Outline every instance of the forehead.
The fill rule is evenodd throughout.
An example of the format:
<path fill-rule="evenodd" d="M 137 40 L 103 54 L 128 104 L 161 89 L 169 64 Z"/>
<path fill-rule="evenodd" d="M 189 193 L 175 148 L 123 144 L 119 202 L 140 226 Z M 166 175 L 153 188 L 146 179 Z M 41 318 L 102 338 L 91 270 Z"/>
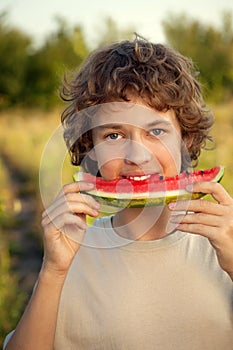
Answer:
<path fill-rule="evenodd" d="M 91 124 L 92 128 L 96 128 L 100 126 L 117 124 L 121 125 L 125 124 L 134 126 L 144 128 L 148 127 L 149 125 L 162 124 L 173 126 L 177 129 L 178 124 L 173 110 L 169 110 L 166 112 L 162 112 L 156 111 L 144 105 L 136 104 L 129 102 L 113 102 L 100 105 L 93 109 L 91 115 Z"/>

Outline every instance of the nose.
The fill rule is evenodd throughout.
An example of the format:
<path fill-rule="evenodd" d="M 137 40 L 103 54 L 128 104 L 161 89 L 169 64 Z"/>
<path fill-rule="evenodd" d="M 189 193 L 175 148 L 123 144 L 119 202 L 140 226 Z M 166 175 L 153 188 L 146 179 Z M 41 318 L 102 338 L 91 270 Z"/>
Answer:
<path fill-rule="evenodd" d="M 127 147 L 125 154 L 125 163 L 128 164 L 134 164 L 138 165 L 146 163 L 152 160 L 153 157 L 150 151 L 142 144 L 133 140 L 128 140 L 127 144 L 126 148 Z"/>

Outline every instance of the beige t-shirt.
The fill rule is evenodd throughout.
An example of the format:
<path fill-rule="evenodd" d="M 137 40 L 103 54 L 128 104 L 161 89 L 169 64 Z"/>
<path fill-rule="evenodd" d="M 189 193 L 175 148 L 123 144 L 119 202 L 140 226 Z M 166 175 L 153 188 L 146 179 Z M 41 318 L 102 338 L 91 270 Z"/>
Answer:
<path fill-rule="evenodd" d="M 75 258 L 67 276 L 60 301 L 55 342 L 55 350 L 165 350 L 233 350 L 233 284 L 229 276 L 219 267 L 214 250 L 207 239 L 198 235 L 182 233 L 178 231 L 164 238 L 153 241 L 129 241 L 118 236 L 112 228 L 110 217 L 98 219 L 94 227 L 89 228 L 83 244 Z"/>

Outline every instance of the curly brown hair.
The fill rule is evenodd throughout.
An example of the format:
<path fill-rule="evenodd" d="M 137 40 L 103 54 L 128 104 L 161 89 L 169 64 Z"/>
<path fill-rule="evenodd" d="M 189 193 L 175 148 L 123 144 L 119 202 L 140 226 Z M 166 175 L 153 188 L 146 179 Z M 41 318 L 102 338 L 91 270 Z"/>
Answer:
<path fill-rule="evenodd" d="M 158 111 L 166 111 L 173 108 L 180 125 L 182 137 L 186 147 L 186 152 L 182 152 L 182 169 L 186 169 L 192 165 L 196 166 L 202 148 L 205 148 L 207 140 L 212 140 L 209 132 L 213 122 L 213 115 L 206 109 L 201 92 L 201 86 L 197 79 L 198 74 L 191 59 L 185 57 L 171 48 L 161 44 L 155 44 L 137 36 L 134 41 L 123 41 L 99 48 L 91 53 L 74 78 L 69 82 L 65 77 L 61 96 L 64 101 L 69 102 L 62 114 L 61 118 L 64 128 L 64 137 L 71 156 L 72 164 L 78 165 L 84 160 L 88 171 L 91 171 L 91 161 L 89 157 L 84 158 L 93 147 L 92 134 L 88 127 L 89 120 L 88 115 L 85 111 L 88 107 L 108 102 L 123 101 L 129 102 L 129 94 L 143 99 L 146 105 Z"/>

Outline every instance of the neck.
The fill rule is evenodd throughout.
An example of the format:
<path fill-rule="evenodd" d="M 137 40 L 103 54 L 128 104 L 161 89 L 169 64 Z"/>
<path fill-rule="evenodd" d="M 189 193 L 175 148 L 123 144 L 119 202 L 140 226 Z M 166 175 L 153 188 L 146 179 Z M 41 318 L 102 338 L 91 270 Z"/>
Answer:
<path fill-rule="evenodd" d="M 133 240 L 154 240 L 162 238 L 171 233 L 175 228 L 171 226 L 169 229 L 169 224 L 170 212 L 167 206 L 161 207 L 135 208 L 128 208 L 124 209 L 116 214 L 113 218 L 113 227 L 116 233 L 121 236 L 128 239 Z"/>

